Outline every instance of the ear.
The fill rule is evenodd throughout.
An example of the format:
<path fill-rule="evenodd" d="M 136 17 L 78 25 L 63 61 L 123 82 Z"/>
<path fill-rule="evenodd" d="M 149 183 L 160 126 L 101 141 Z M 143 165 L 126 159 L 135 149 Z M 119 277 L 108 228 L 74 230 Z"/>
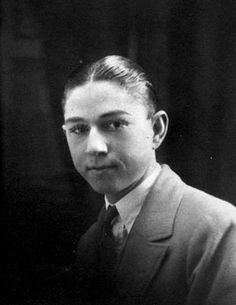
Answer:
<path fill-rule="evenodd" d="M 153 140 L 153 149 L 155 150 L 160 146 L 164 139 L 166 135 L 168 128 L 169 120 L 168 116 L 166 112 L 162 110 L 159 110 L 153 117 L 153 129 L 154 133 Z"/>

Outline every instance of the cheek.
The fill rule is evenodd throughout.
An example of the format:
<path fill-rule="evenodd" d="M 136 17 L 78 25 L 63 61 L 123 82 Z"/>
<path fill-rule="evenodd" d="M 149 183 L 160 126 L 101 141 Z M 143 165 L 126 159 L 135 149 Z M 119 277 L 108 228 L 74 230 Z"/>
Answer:
<path fill-rule="evenodd" d="M 146 136 L 142 137 L 137 137 L 136 135 L 134 136 L 129 138 L 124 141 L 120 141 L 118 145 L 115 146 L 117 147 L 113 147 L 115 152 L 120 159 L 125 163 L 125 168 L 129 170 L 128 171 L 132 172 L 137 170 L 137 168 L 142 167 L 151 159 L 151 154 L 153 154 L 151 138 Z"/>
<path fill-rule="evenodd" d="M 127 150 L 128 154 L 133 155 L 133 154 L 137 155 L 137 157 L 141 156 L 152 150 L 152 133 L 150 132 L 146 132 L 142 130 L 138 130 L 138 131 L 128 138 L 124 143 L 125 149 Z"/>
<path fill-rule="evenodd" d="M 77 145 L 71 141 L 68 141 L 69 150 L 70 150 L 71 157 L 75 166 L 76 166 L 77 169 L 79 165 L 80 164 L 82 163 L 80 161 L 82 156 L 81 147 L 78 145 Z"/>

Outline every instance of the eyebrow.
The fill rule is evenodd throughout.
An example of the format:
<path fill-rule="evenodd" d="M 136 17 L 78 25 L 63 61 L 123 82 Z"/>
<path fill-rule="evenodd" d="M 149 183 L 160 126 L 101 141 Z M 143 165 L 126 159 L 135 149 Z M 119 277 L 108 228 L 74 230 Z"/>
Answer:
<path fill-rule="evenodd" d="M 125 111 L 119 110 L 112 110 L 114 111 L 110 111 L 101 115 L 99 118 L 103 119 L 109 117 L 119 115 L 129 115 L 131 114 Z M 87 121 L 83 118 L 78 116 L 73 116 L 75 117 L 71 117 L 65 120 L 65 124 L 71 122 L 69 123 L 74 123 L 80 121 Z"/>
<path fill-rule="evenodd" d="M 105 113 L 100 116 L 102 118 L 104 118 L 117 115 L 129 115 L 131 114 L 125 111 L 119 110 L 115 110 L 113 111 L 112 111 Z"/>

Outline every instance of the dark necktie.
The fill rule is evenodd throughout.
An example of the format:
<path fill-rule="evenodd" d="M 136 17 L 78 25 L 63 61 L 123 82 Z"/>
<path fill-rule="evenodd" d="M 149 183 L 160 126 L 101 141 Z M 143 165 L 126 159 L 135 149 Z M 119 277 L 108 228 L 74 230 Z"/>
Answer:
<path fill-rule="evenodd" d="M 113 273 L 116 266 L 117 261 L 118 257 L 117 258 L 116 243 L 114 237 L 112 233 L 112 220 L 119 215 L 116 206 L 109 206 L 106 212 L 104 221 L 103 225 L 101 242 L 100 247 L 100 269 L 101 275 L 104 279 L 109 281 L 110 278 L 112 278 Z"/>

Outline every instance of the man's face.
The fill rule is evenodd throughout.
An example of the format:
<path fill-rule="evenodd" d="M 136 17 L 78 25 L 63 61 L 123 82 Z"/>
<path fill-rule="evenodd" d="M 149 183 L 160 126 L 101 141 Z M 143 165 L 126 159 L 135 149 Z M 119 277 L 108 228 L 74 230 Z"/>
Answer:
<path fill-rule="evenodd" d="M 64 127 L 73 162 L 77 170 L 92 187 L 97 192 L 106 194 L 111 201 L 117 201 L 131 189 L 145 178 L 155 166 L 155 152 L 153 149 L 153 140 L 154 134 L 151 120 L 147 118 L 147 110 L 141 101 L 136 100 L 124 89 L 113 83 L 105 81 L 99 81 L 85 84 L 72 90 L 67 95 L 65 110 L 65 123 Z"/>

